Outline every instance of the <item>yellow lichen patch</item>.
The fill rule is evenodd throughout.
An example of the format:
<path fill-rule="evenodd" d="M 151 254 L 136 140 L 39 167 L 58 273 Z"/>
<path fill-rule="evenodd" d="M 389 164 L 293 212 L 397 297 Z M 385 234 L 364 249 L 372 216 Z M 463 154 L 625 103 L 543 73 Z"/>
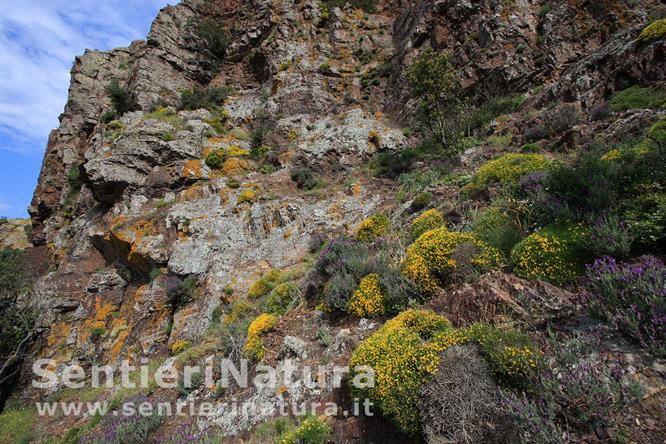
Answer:
<path fill-rule="evenodd" d="M 219 145 L 223 143 L 227 140 L 225 137 L 215 136 L 211 137 L 210 136 L 207 140 L 208 144 L 213 145 Z"/>
<path fill-rule="evenodd" d="M 188 160 L 183 167 L 182 173 L 182 177 L 193 179 L 199 179 L 203 178 L 202 161 L 197 159 L 192 160 Z"/>
<path fill-rule="evenodd" d="M 234 175 L 241 174 L 250 170 L 251 168 L 251 164 L 248 160 L 244 159 L 232 158 L 228 158 L 224 163 L 220 171 L 224 175 Z"/>
<path fill-rule="evenodd" d="M 228 156 L 236 157 L 240 157 L 249 156 L 250 152 L 249 150 L 240 147 L 236 145 L 231 145 L 227 148 L 227 152 Z"/>

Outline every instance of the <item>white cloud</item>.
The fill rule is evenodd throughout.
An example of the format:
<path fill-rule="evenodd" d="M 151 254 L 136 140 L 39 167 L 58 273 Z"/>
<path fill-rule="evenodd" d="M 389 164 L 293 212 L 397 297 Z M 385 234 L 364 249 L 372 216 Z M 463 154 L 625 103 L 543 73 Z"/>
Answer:
<path fill-rule="evenodd" d="M 146 37 L 150 23 L 159 9 L 167 4 L 167 0 L 0 0 L 0 150 L 18 151 L 33 154 L 42 152 L 49 132 L 58 125 L 58 116 L 63 110 L 66 102 L 70 70 L 75 56 L 83 53 L 86 48 L 107 50 L 120 46 L 126 46 L 133 40 Z"/>
<path fill-rule="evenodd" d="M 0 201 L 0 211 L 6 211 L 11 209 L 12 207 L 12 206 L 5 202 L 1 200 Z"/>

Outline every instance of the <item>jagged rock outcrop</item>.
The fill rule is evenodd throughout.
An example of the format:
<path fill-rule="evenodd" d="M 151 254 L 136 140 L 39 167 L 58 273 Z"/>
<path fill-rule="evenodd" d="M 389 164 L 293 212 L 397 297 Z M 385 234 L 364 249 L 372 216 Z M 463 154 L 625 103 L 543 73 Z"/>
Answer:
<path fill-rule="evenodd" d="M 35 357 L 53 357 L 60 369 L 69 362 L 115 364 L 121 359 L 167 353 L 177 341 L 195 342 L 205 336 L 219 309 L 245 294 L 254 281 L 272 268 L 287 268 L 306 259 L 312 238 L 318 233 L 353 234 L 356 223 L 379 210 L 396 209 L 395 183 L 371 177 L 365 164 L 375 152 L 396 153 L 414 144 L 418 138 L 401 129 L 413 120 L 404 69 L 426 46 L 452 53 L 467 92 L 484 96 L 524 92 L 531 110 L 519 119 L 508 117 L 489 126 L 499 134 L 512 134 L 522 143 L 527 128 L 547 121 L 565 105 L 586 117 L 625 81 L 653 84 L 666 81 L 663 39 L 646 45 L 635 40 L 654 1 L 635 4 L 618 0 L 603 1 L 603 7 L 589 2 L 554 2 L 548 11 L 540 1 L 444 0 L 415 2 L 380 1 L 374 14 L 338 7 L 325 11 L 321 2 L 288 0 L 187 0 L 161 10 L 145 40 L 109 52 L 89 51 L 75 60 L 68 100 L 58 128 L 51 133 L 32 206 L 33 243 L 49 250 L 52 268 L 37 281 L 31 302 L 38 314 L 39 339 L 32 348 Z M 507 314 L 536 326 L 567 314 L 573 303 L 571 294 L 543 283 L 530 283 L 499 272 L 483 276 L 477 283 L 460 285 L 430 302 L 459 325 Z M 597 135 L 620 136 L 630 125 L 652 120 L 663 111 L 629 111 L 604 128 L 589 119 L 573 126 L 563 144 L 586 141 Z M 220 110 L 179 110 L 180 91 L 197 86 L 227 86 L 233 89 Z M 223 55 L 210 51 L 191 30 L 200 19 L 224 23 L 231 40 Z M 105 89 L 112 78 L 130 91 L 138 107 L 110 124 L 102 122 L 102 114 L 113 107 Z M 326 349 L 329 357 L 347 356 L 360 338 L 378 325 L 364 321 L 356 328 L 340 328 Z M 285 354 L 305 360 L 316 339 L 282 335 L 270 358 L 275 358 L 284 342 Z M 234 416 L 219 410 L 212 421 L 230 435 L 263 419 Z M 324 187 L 308 191 L 298 189 L 290 172 L 303 166 L 326 179 Z M 176 300 L 174 294 L 189 277 L 195 279 L 198 287 L 189 298 Z M 221 149 L 229 154 L 220 167 L 209 167 L 205 156 Z M 463 161 L 470 163 L 495 152 L 466 152 Z M 282 395 L 256 392 L 246 396 L 274 402 Z M 269 147 L 270 154 L 262 164 L 250 150 Z M 545 104 L 555 96 L 570 102 L 549 108 Z M 296 400 L 323 394 L 304 392 L 293 395 Z M 454 199 L 444 186 L 434 194 Z M 451 210 L 450 218 L 456 224 L 461 217 Z"/>

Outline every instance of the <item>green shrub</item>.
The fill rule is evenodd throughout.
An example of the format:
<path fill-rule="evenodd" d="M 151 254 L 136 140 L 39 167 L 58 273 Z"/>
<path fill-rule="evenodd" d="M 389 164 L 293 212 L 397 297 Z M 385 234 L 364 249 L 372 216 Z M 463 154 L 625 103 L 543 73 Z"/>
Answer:
<path fill-rule="evenodd" d="M 645 42 L 651 42 L 661 38 L 666 34 L 666 19 L 660 19 L 650 24 L 645 28 L 644 28 L 639 37 L 639 40 Z"/>
<path fill-rule="evenodd" d="M 420 54 L 407 69 L 407 76 L 412 90 L 412 94 L 418 101 L 417 118 L 422 128 L 428 133 L 429 137 L 444 155 L 456 155 L 461 147 L 461 140 L 465 129 L 464 114 L 465 103 L 459 77 L 451 60 L 451 56 L 447 54 L 438 54 L 430 48 Z"/>
<path fill-rule="evenodd" d="M 254 306 L 248 302 L 240 299 L 236 299 L 231 302 L 227 308 L 225 313 L 221 316 L 222 324 L 228 327 L 242 322 L 247 319 L 248 315 L 253 314 L 255 310 Z"/>
<path fill-rule="evenodd" d="M 526 153 L 537 153 L 541 151 L 542 149 L 541 145 L 537 143 L 527 143 L 529 144 L 524 144 L 521 148 L 521 152 Z"/>
<path fill-rule="evenodd" d="M 291 179 L 296 183 L 298 188 L 306 191 L 315 189 L 320 188 L 323 184 L 321 180 L 310 168 L 304 166 L 295 168 L 291 172 Z"/>
<path fill-rule="evenodd" d="M 248 297 L 252 299 L 258 299 L 267 295 L 281 282 L 282 277 L 282 273 L 278 269 L 274 269 L 265 274 L 252 285 L 248 291 Z"/>
<path fill-rule="evenodd" d="M 613 95 L 610 101 L 610 109 L 613 111 L 621 111 L 633 109 L 649 109 L 662 107 L 666 101 L 666 96 L 663 92 L 654 90 L 652 87 L 643 87 L 636 85 L 618 92 Z"/>
<path fill-rule="evenodd" d="M 464 188 L 482 189 L 492 184 L 498 184 L 504 187 L 512 188 L 516 186 L 520 178 L 526 175 L 534 172 L 547 170 L 550 166 L 551 162 L 543 156 L 538 154 L 525 154 L 509 153 L 488 162 L 479 168 L 472 182 Z"/>
<path fill-rule="evenodd" d="M 262 444 L 278 442 L 281 436 L 295 429 L 295 425 L 290 420 L 289 418 L 279 416 L 270 420 L 260 423 L 255 429 L 249 439 L 249 444 Z"/>
<path fill-rule="evenodd" d="M 120 85 L 117 79 L 112 79 L 105 89 L 108 96 L 111 100 L 113 106 L 118 116 L 121 116 L 127 112 L 138 110 L 139 108 L 132 93 L 131 93 L 129 89 Z"/>
<path fill-rule="evenodd" d="M 300 304 L 301 300 L 301 290 L 294 282 L 286 282 L 285 283 L 279 284 L 272 289 L 266 301 L 266 312 L 274 314 L 281 315 Z"/>
<path fill-rule="evenodd" d="M 644 167 L 636 168 L 607 161 L 593 153 L 585 153 L 571 164 L 557 163 L 545 174 L 530 184 L 526 183 L 524 188 L 531 206 L 535 220 L 544 225 L 551 224 L 555 221 L 563 223 L 572 220 L 578 221 L 596 217 L 613 209 L 618 200 L 618 194 L 631 188 L 636 181 L 645 173 Z M 529 177 L 537 179 L 535 175 Z"/>
<path fill-rule="evenodd" d="M 231 41 L 230 37 L 223 24 L 209 18 L 204 19 L 196 18 L 191 18 L 186 25 L 187 34 L 186 38 L 191 41 L 196 40 L 201 44 L 203 48 L 209 51 L 218 58 L 224 58 L 226 50 Z"/>
<path fill-rule="evenodd" d="M 410 225 L 410 233 L 412 240 L 415 240 L 426 232 L 444 226 L 445 220 L 441 212 L 436 209 L 430 209 L 414 219 Z"/>
<path fill-rule="evenodd" d="M 5 411 L 0 414 L 0 432 L 3 442 L 12 443 L 26 443 L 31 442 L 34 437 L 34 428 L 36 420 L 34 410 L 22 409 L 20 410 L 9 410 Z"/>
<path fill-rule="evenodd" d="M 525 100 L 524 96 L 520 95 L 514 96 L 505 96 L 493 97 L 487 100 L 480 106 L 473 110 L 468 120 L 468 126 L 470 130 L 472 130 L 483 127 L 499 116 L 506 114 L 513 113 L 521 107 Z"/>
<path fill-rule="evenodd" d="M 116 111 L 112 110 L 107 110 L 109 111 L 106 111 L 101 115 L 100 120 L 102 123 L 107 124 L 112 121 L 116 119 L 117 119 L 118 115 Z"/>
<path fill-rule="evenodd" d="M 462 273 L 469 275 L 473 273 L 481 273 L 500 266 L 502 262 L 501 253 L 477 238 L 472 233 L 450 232 L 444 227 L 425 232 L 408 249 L 403 265 L 403 274 L 415 283 L 425 293 L 431 293 L 455 280 Z"/>
<path fill-rule="evenodd" d="M 417 155 L 416 151 L 412 149 L 406 149 L 396 153 L 378 152 L 374 154 L 370 161 L 370 167 L 374 176 L 377 177 L 384 177 L 395 178 L 408 171 Z"/>
<path fill-rule="evenodd" d="M 653 248 L 658 246 L 662 247 L 666 239 L 666 193 L 661 185 L 654 184 L 652 185 L 643 187 L 638 191 L 643 191 L 634 198 L 627 200 L 625 204 L 624 218 L 626 226 L 637 244 L 643 248 Z"/>
<path fill-rule="evenodd" d="M 21 362 L 25 348 L 29 343 L 24 340 L 32 336 L 34 325 L 34 314 L 32 310 L 17 303 L 18 297 L 30 289 L 30 282 L 25 272 L 23 252 L 3 247 L 0 251 L 0 359 L 3 363 L 3 368 L 0 372 L 0 378 L 7 378 L 11 381 L 10 375 L 14 374 Z"/>
<path fill-rule="evenodd" d="M 226 152 L 222 149 L 218 149 L 210 153 L 206 156 L 205 161 L 206 165 L 213 169 L 221 169 L 223 166 L 227 158 Z"/>
<path fill-rule="evenodd" d="M 237 179 L 231 178 L 227 180 L 226 185 L 231 189 L 236 189 L 240 188 L 241 184 Z"/>
<path fill-rule="evenodd" d="M 170 142 L 174 140 L 175 140 L 175 136 L 172 133 L 168 132 L 166 133 L 164 133 L 161 138 L 163 142 Z"/>
<path fill-rule="evenodd" d="M 390 223 L 386 215 L 379 213 L 371 216 L 362 221 L 358 226 L 356 230 L 356 239 L 362 241 L 372 241 L 387 235 L 390 229 Z"/>
<path fill-rule="evenodd" d="M 511 253 L 511 260 L 514 273 L 519 276 L 528 279 L 538 279 L 547 281 L 557 285 L 569 283 L 582 274 L 586 258 L 583 252 L 584 241 L 589 233 L 579 225 L 559 227 L 550 227 L 544 228 L 529 236 L 514 247 Z"/>
<path fill-rule="evenodd" d="M 432 202 L 433 198 L 432 193 L 428 192 L 419 192 L 414 198 L 412 204 L 412 208 L 417 211 L 425 208 Z"/>
<path fill-rule="evenodd" d="M 231 92 L 231 88 L 220 86 L 218 87 L 205 87 L 207 88 L 196 87 L 189 89 L 182 90 L 180 96 L 180 109 L 193 110 L 204 108 L 214 111 L 221 107 Z"/>
<path fill-rule="evenodd" d="M 507 214 L 496 207 L 492 207 L 481 212 L 474 218 L 473 229 L 477 237 L 503 253 L 506 258 L 508 258 L 514 246 L 522 240 L 524 236 L 522 231 Z"/>

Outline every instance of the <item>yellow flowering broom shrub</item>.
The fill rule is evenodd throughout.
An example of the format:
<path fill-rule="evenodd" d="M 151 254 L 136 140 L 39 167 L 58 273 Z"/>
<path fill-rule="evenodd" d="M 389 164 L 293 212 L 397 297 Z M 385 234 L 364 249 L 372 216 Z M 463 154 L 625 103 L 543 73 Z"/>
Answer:
<path fill-rule="evenodd" d="M 399 429 L 410 435 L 417 435 L 420 431 L 420 418 L 418 408 L 419 387 L 438 371 L 441 353 L 450 347 L 471 342 L 479 346 L 486 361 L 498 382 L 506 386 L 525 388 L 534 380 L 542 360 L 541 355 L 527 335 L 516 331 L 504 331 L 482 324 L 476 324 L 467 329 L 453 330 L 448 319 L 429 310 L 412 310 L 403 312 L 387 322 L 369 338 L 360 344 L 353 353 L 350 366 L 352 370 L 358 366 L 370 366 L 374 371 L 374 387 L 352 389 L 358 395 L 371 399 L 386 418 L 394 422 Z"/>
<path fill-rule="evenodd" d="M 585 260 L 581 244 L 587 234 L 581 225 L 544 228 L 529 236 L 514 247 L 511 253 L 511 260 L 514 273 L 519 276 L 528 279 L 538 279 L 550 282 L 557 285 L 561 285 L 572 281 L 582 273 Z"/>
<path fill-rule="evenodd" d="M 186 340 L 176 340 L 172 345 L 171 348 L 172 355 L 177 355 L 181 353 L 187 349 L 190 348 L 190 342 Z"/>
<path fill-rule="evenodd" d="M 253 320 L 248 329 L 247 338 L 245 348 L 246 353 L 252 358 L 258 361 L 262 360 L 265 354 L 265 348 L 263 344 L 262 337 L 266 333 L 272 330 L 275 326 L 277 322 L 277 317 L 271 314 L 263 313 Z"/>
<path fill-rule="evenodd" d="M 376 317 L 385 314 L 384 300 L 384 296 L 380 287 L 378 274 L 371 274 L 366 276 L 361 280 L 357 289 L 352 295 L 348 303 L 348 311 L 362 317 Z"/>
<path fill-rule="evenodd" d="M 388 219 L 384 214 L 378 213 L 362 221 L 357 228 L 356 239 L 362 241 L 372 241 L 388 234 L 390 227 L 390 223 Z"/>
<path fill-rule="evenodd" d="M 403 275 L 414 282 L 424 293 L 431 293 L 450 282 L 452 276 L 459 264 L 453 256 L 459 246 L 466 244 L 470 245 L 477 251 L 470 259 L 470 264 L 477 272 L 484 272 L 500 266 L 502 261 L 501 253 L 497 249 L 493 248 L 470 233 L 450 232 L 444 227 L 423 233 L 408 249 L 403 265 Z"/>
<path fill-rule="evenodd" d="M 402 430 L 411 435 L 419 432 L 419 415 L 417 405 L 419 387 L 428 374 L 434 373 L 438 366 L 439 350 L 428 342 L 428 338 L 432 338 L 438 333 L 445 333 L 451 330 L 451 324 L 446 318 L 428 310 L 407 310 L 387 322 L 374 334 L 357 347 L 351 358 L 350 368 L 354 369 L 358 366 L 370 366 L 374 371 L 374 387 L 362 388 L 360 395 L 371 399 L 379 408 L 384 416 L 390 419 Z"/>
<path fill-rule="evenodd" d="M 655 21 L 650 24 L 645 28 L 644 28 L 639 37 L 639 40 L 646 42 L 651 42 L 656 40 L 666 35 L 666 18 Z"/>
<path fill-rule="evenodd" d="M 410 233 L 413 241 L 415 240 L 427 231 L 429 231 L 444 226 L 445 222 L 444 217 L 441 212 L 434 208 L 429 210 L 428 210 L 413 220 L 410 226 Z"/>
<path fill-rule="evenodd" d="M 254 190 L 250 189 L 246 189 L 246 190 L 241 191 L 237 200 L 237 204 L 241 204 L 246 202 L 253 203 L 256 199 L 256 193 Z"/>
<path fill-rule="evenodd" d="M 314 416 L 307 416 L 295 430 L 285 432 L 280 438 L 278 442 L 280 444 L 327 444 L 331 432 L 330 427 L 324 420 Z"/>
<path fill-rule="evenodd" d="M 528 174 L 538 171 L 544 171 L 548 169 L 552 162 L 542 155 L 529 153 L 509 153 L 488 162 L 478 169 L 472 182 L 465 186 L 463 190 L 467 192 L 479 191 L 487 187 L 492 184 L 498 184 L 504 187 L 512 187 L 517 185 L 520 178 Z"/>

